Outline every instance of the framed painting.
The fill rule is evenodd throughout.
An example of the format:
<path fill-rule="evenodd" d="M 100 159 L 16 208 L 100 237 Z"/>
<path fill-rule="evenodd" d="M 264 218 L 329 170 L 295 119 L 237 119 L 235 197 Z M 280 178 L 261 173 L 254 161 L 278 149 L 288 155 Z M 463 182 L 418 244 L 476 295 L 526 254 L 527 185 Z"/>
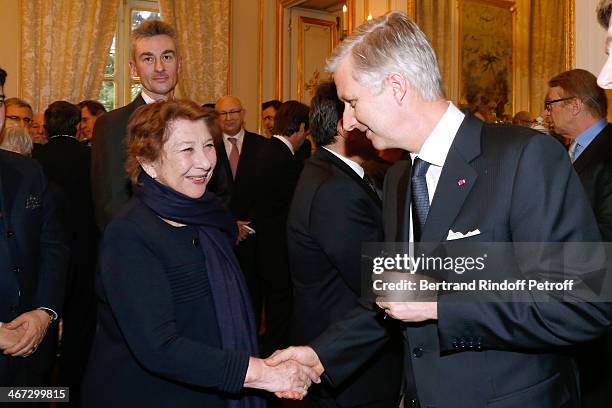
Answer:
<path fill-rule="evenodd" d="M 458 0 L 459 20 L 459 104 L 481 115 L 488 121 L 505 121 L 513 116 L 515 105 L 516 72 L 514 51 L 516 26 L 516 8 L 514 0 Z"/>

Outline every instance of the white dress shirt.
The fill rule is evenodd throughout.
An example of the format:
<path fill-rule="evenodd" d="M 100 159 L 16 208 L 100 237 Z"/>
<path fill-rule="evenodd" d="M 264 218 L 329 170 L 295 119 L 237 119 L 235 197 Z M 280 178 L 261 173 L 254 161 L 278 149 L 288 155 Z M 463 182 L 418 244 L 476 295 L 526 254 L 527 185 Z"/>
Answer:
<path fill-rule="evenodd" d="M 353 170 L 359 177 L 363 179 L 365 172 L 362 166 L 361 166 L 357 163 L 343 156 L 324 146 L 323 147 L 323 148 L 340 159 L 341 160 Z"/>
<path fill-rule="evenodd" d="M 465 115 L 450 101 L 448 108 L 440 120 L 431 133 L 426 139 L 419 152 L 410 154 L 413 163 L 416 156 L 430 164 L 426 174 L 426 180 L 430 204 L 432 203 L 446 158 L 459 128 L 465 117 Z M 410 230 L 409 239 L 412 243 L 414 239 L 412 227 L 412 209 L 410 204 L 409 210 L 410 212 Z"/>
<path fill-rule="evenodd" d="M 223 139 L 227 157 L 229 158 L 232 146 L 232 144 L 229 140 L 230 136 L 231 137 L 235 138 L 237 143 L 238 153 L 241 154 L 242 150 L 242 146 L 244 138 L 245 133 L 244 129 L 241 129 L 236 135 L 232 136 L 228 135 L 224 133 L 223 135 Z"/>
<path fill-rule="evenodd" d="M 271 137 L 278 139 L 284 143 L 288 148 L 293 156 L 295 153 L 291 144 L 285 137 L 278 135 L 274 135 Z"/>

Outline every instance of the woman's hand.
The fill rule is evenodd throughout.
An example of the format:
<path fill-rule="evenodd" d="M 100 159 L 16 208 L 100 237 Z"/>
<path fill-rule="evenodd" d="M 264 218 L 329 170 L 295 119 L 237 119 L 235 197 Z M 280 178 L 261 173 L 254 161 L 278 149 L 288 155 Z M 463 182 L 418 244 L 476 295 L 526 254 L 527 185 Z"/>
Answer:
<path fill-rule="evenodd" d="M 265 364 L 263 360 L 251 356 L 245 380 L 244 387 L 262 389 L 271 392 L 278 393 L 282 393 L 283 397 L 294 399 L 302 399 L 307 393 L 308 388 L 312 382 L 320 383 L 319 377 L 314 370 L 309 367 L 301 365 L 294 361 L 286 361 L 273 367 Z"/>

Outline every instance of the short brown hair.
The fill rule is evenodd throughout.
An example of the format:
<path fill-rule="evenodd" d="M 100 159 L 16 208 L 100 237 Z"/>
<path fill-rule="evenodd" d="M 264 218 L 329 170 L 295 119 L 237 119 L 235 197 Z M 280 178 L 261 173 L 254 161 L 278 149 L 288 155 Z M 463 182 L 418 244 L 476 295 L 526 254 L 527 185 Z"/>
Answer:
<path fill-rule="evenodd" d="M 143 38 L 148 38 L 160 35 L 165 35 L 169 37 L 173 40 L 177 54 L 179 54 L 177 37 L 175 29 L 168 23 L 158 20 L 145 20 L 131 32 L 131 55 L 134 60 L 135 57 L 134 52 L 135 42 Z"/>
<path fill-rule="evenodd" d="M 92 115 L 96 117 L 97 117 L 107 112 L 106 109 L 103 104 L 96 100 L 84 100 L 80 102 L 79 101 L 78 106 L 82 109 L 86 107 L 90 113 Z"/>
<path fill-rule="evenodd" d="M 549 81 L 549 87 L 560 87 L 563 91 L 562 97 L 574 97 L 580 99 L 591 113 L 599 118 L 603 118 L 607 116 L 607 99 L 604 90 L 598 86 L 596 77 L 588 71 L 581 69 L 574 69 L 558 74 Z"/>
<path fill-rule="evenodd" d="M 300 130 L 300 124 L 304 122 L 305 130 L 309 130 L 309 108 L 304 104 L 295 100 L 291 100 L 283 103 L 277 112 L 275 119 L 274 132 L 276 135 L 289 136 Z"/>
<path fill-rule="evenodd" d="M 178 119 L 186 119 L 192 121 L 203 120 L 212 136 L 213 140 L 218 140 L 222 137 L 217 113 L 212 109 L 202 107 L 190 100 L 171 100 L 157 102 L 142 106 L 136 110 L 130 119 L 128 126 L 126 169 L 129 178 L 133 184 L 137 184 L 141 169 L 138 158 L 147 162 L 156 162 L 159 158 L 164 144 L 168 139 L 173 128 L 173 122 Z"/>
<path fill-rule="evenodd" d="M 607 30 L 609 26 L 609 23 L 612 12 L 612 0 L 600 0 L 596 10 L 598 20 L 601 25 Z"/>

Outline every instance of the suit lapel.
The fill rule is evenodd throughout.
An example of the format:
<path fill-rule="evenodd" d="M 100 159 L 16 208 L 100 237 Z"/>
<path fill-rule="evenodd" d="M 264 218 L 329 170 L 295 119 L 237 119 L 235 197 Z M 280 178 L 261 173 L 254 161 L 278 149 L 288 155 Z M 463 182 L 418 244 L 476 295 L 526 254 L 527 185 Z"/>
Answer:
<path fill-rule="evenodd" d="M 600 161 L 600 157 L 606 153 L 612 146 L 612 126 L 608 123 L 604 128 L 578 157 L 573 164 L 575 170 L 578 174 L 585 168 L 595 161 Z"/>
<path fill-rule="evenodd" d="M 340 159 L 330 152 L 323 148 L 319 148 L 315 153 L 315 157 L 319 158 L 320 160 L 328 162 L 342 171 L 348 176 L 356 182 L 377 205 L 380 208 L 382 204 L 380 197 L 366 184 L 362 178 L 360 178 L 356 172 Z"/>
<path fill-rule="evenodd" d="M 423 231 L 422 236 L 422 242 L 439 242 L 445 240 L 447 234 L 475 183 L 478 177 L 477 173 L 469 163 L 480 154 L 482 123 L 470 115 L 467 115 L 459 129 L 446 158 L 442 171 Z"/>
<path fill-rule="evenodd" d="M 0 157 L 0 206 L 1 204 L 0 211 L 7 223 L 9 222 L 11 213 L 18 190 L 19 186 L 20 175 L 13 170 L 10 166 L 6 166 Z"/>

